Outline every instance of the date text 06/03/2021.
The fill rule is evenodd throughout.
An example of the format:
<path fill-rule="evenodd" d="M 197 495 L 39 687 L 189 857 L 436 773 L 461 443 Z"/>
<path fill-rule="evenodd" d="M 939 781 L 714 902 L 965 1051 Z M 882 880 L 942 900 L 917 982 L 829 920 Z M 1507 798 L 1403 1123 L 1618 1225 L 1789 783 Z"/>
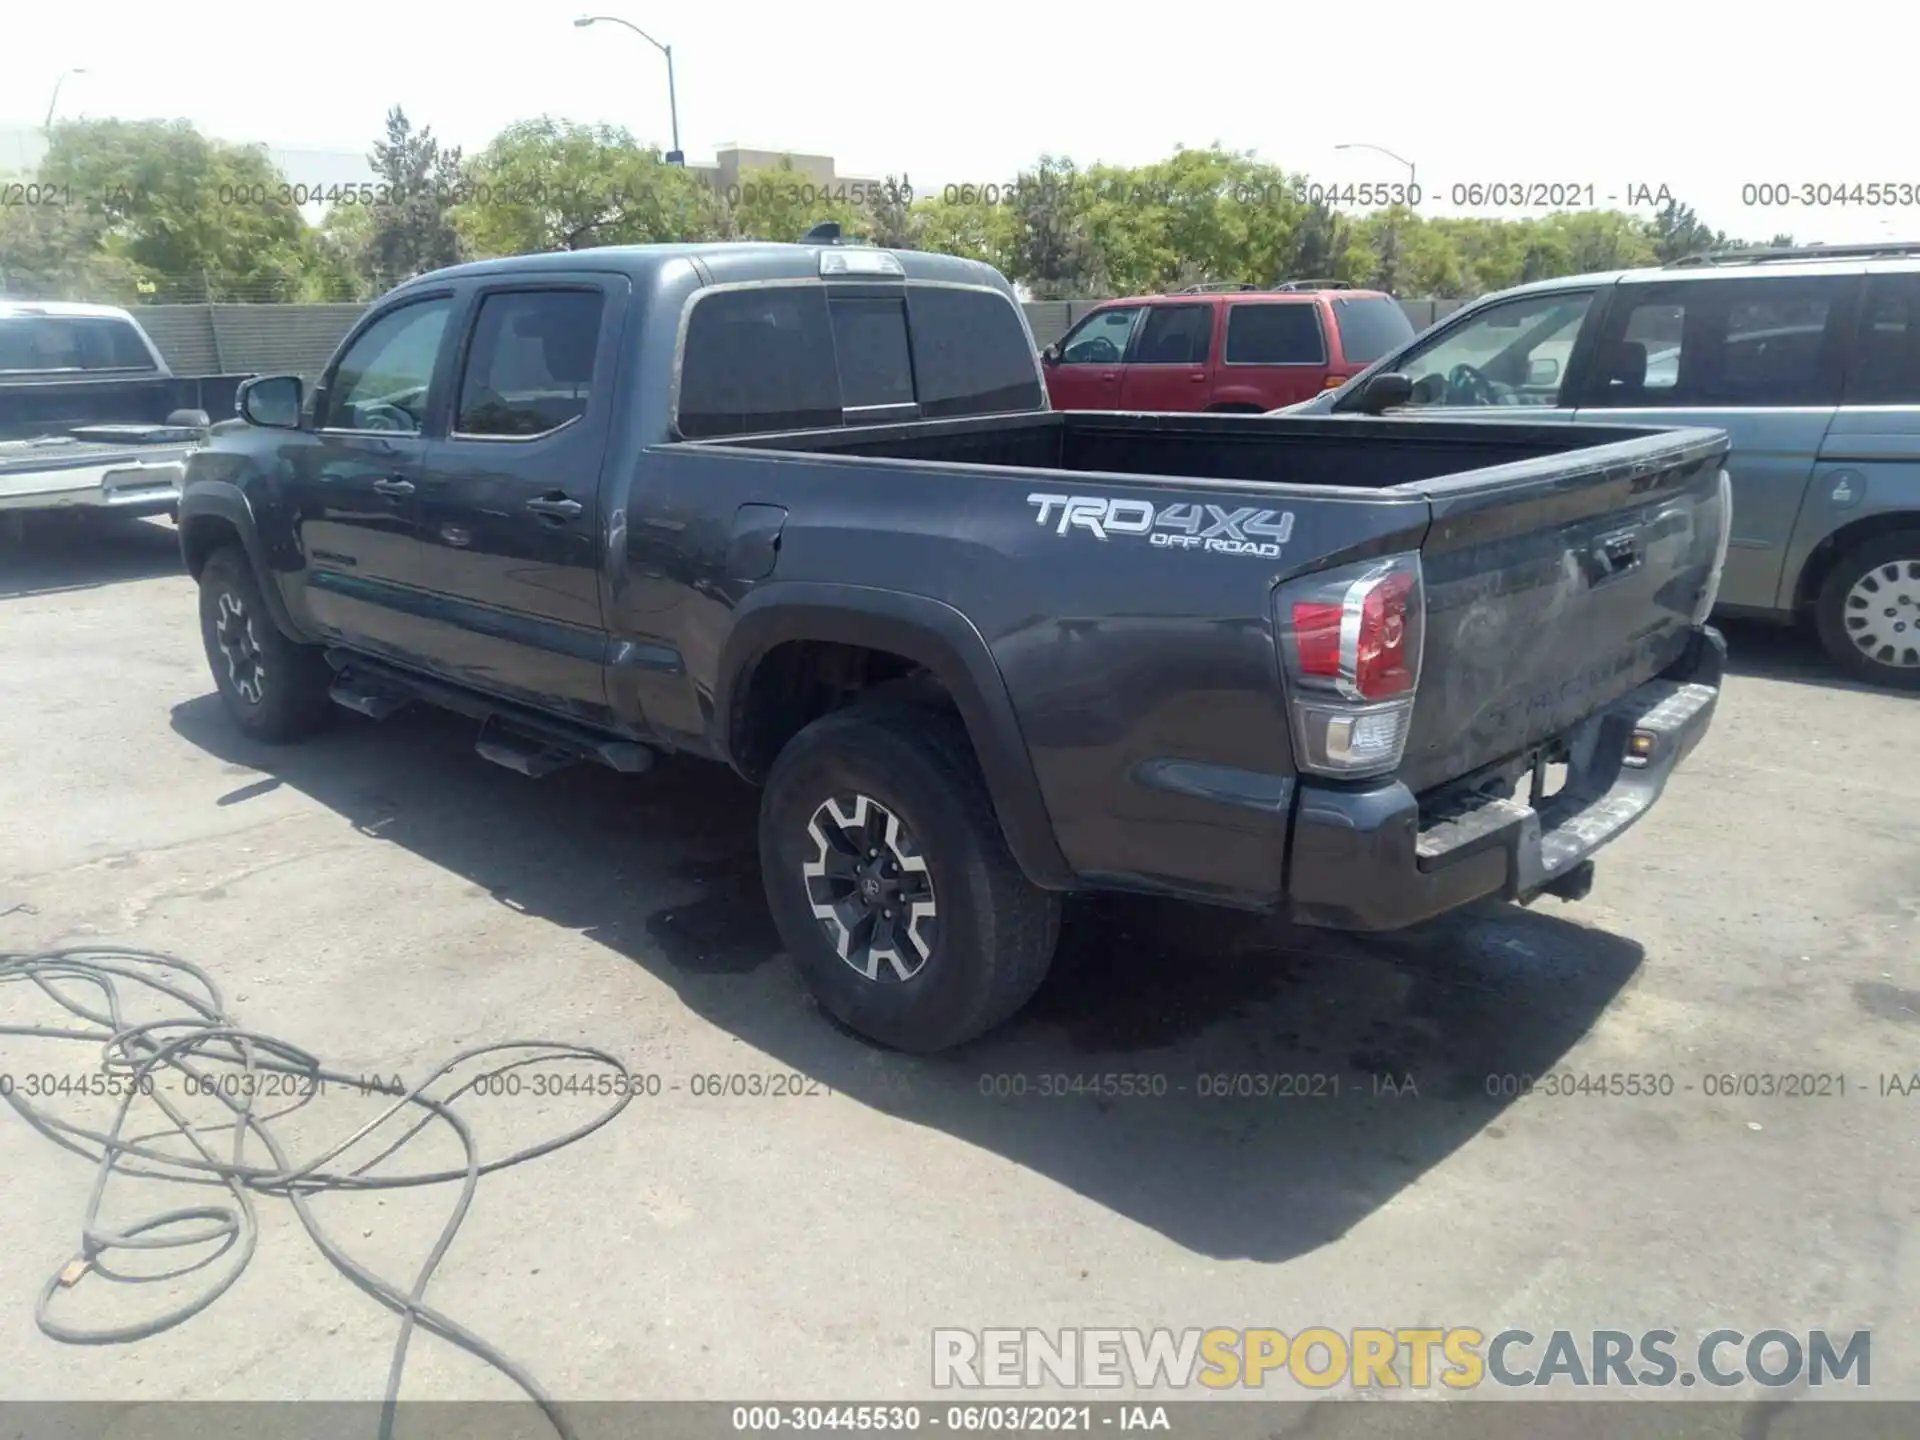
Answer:
<path fill-rule="evenodd" d="M 776 1432 L 817 1433 L 844 1430 L 912 1432 L 934 1431 L 1005 1433 L 1060 1432 L 1083 1434 L 1099 1430 L 1173 1430 L 1165 1405 L 1145 1404 L 1046 1404 L 989 1402 L 958 1404 L 745 1404 L 732 1407 L 728 1427 L 735 1433 Z"/>

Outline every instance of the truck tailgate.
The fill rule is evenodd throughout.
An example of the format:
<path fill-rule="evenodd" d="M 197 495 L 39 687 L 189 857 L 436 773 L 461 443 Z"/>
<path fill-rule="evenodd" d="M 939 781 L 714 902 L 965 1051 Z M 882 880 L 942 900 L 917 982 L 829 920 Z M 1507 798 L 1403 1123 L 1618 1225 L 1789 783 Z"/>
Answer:
<path fill-rule="evenodd" d="M 1427 628 L 1413 719 L 1399 779 L 1416 794 L 1528 752 L 1655 676 L 1681 656 L 1724 559 L 1731 504 L 1722 469 L 1729 444 L 1723 432 L 1694 429 L 1647 433 L 1596 429 L 1594 448 L 1394 487 L 1428 497 L 1433 521 L 1422 548 Z"/>

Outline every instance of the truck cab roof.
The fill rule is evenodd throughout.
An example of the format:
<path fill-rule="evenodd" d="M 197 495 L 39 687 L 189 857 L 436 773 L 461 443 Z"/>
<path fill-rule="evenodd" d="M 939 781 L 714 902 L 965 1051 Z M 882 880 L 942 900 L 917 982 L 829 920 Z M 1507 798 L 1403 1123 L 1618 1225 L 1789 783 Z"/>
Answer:
<path fill-rule="evenodd" d="M 891 275 L 872 275 L 873 279 L 901 278 L 911 282 L 961 284 L 995 289 L 1018 301 L 1013 288 L 997 270 L 984 263 L 948 255 L 856 245 L 739 241 L 606 246 L 469 262 L 434 271 L 404 283 L 402 290 L 450 281 L 508 275 L 590 271 L 625 275 L 642 291 L 680 266 L 692 265 L 704 285 L 821 278 L 821 256 L 835 252 L 853 256 L 890 255 L 900 268 Z"/>

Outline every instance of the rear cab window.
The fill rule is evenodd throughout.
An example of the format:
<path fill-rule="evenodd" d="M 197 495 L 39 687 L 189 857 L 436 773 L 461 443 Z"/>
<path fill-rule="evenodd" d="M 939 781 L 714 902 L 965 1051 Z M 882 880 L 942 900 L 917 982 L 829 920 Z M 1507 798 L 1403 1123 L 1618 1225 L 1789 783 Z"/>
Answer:
<path fill-rule="evenodd" d="M 43 372 L 154 372 L 158 366 L 134 323 L 113 316 L 68 316 L 0 313 L 0 373 Z"/>
<path fill-rule="evenodd" d="M 694 297 L 684 340 L 676 418 L 679 434 L 691 439 L 837 426 L 859 422 L 1040 410 L 1045 401 L 1030 338 L 1012 302 L 996 291 L 909 281 L 905 286 L 799 282 L 712 289 Z"/>

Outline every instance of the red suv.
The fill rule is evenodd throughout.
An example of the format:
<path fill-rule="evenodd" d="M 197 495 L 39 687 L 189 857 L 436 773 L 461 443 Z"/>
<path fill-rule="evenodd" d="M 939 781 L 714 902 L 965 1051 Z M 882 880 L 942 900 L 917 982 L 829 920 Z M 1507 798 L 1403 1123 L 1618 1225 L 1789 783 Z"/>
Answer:
<path fill-rule="evenodd" d="M 1263 412 L 1315 397 L 1414 337 L 1415 330 L 1398 303 L 1386 294 L 1342 287 L 1330 282 L 1296 282 L 1265 291 L 1252 286 L 1199 287 L 1174 295 L 1107 301 L 1086 315 L 1059 342 L 1043 351 L 1050 402 L 1058 410 Z"/>

